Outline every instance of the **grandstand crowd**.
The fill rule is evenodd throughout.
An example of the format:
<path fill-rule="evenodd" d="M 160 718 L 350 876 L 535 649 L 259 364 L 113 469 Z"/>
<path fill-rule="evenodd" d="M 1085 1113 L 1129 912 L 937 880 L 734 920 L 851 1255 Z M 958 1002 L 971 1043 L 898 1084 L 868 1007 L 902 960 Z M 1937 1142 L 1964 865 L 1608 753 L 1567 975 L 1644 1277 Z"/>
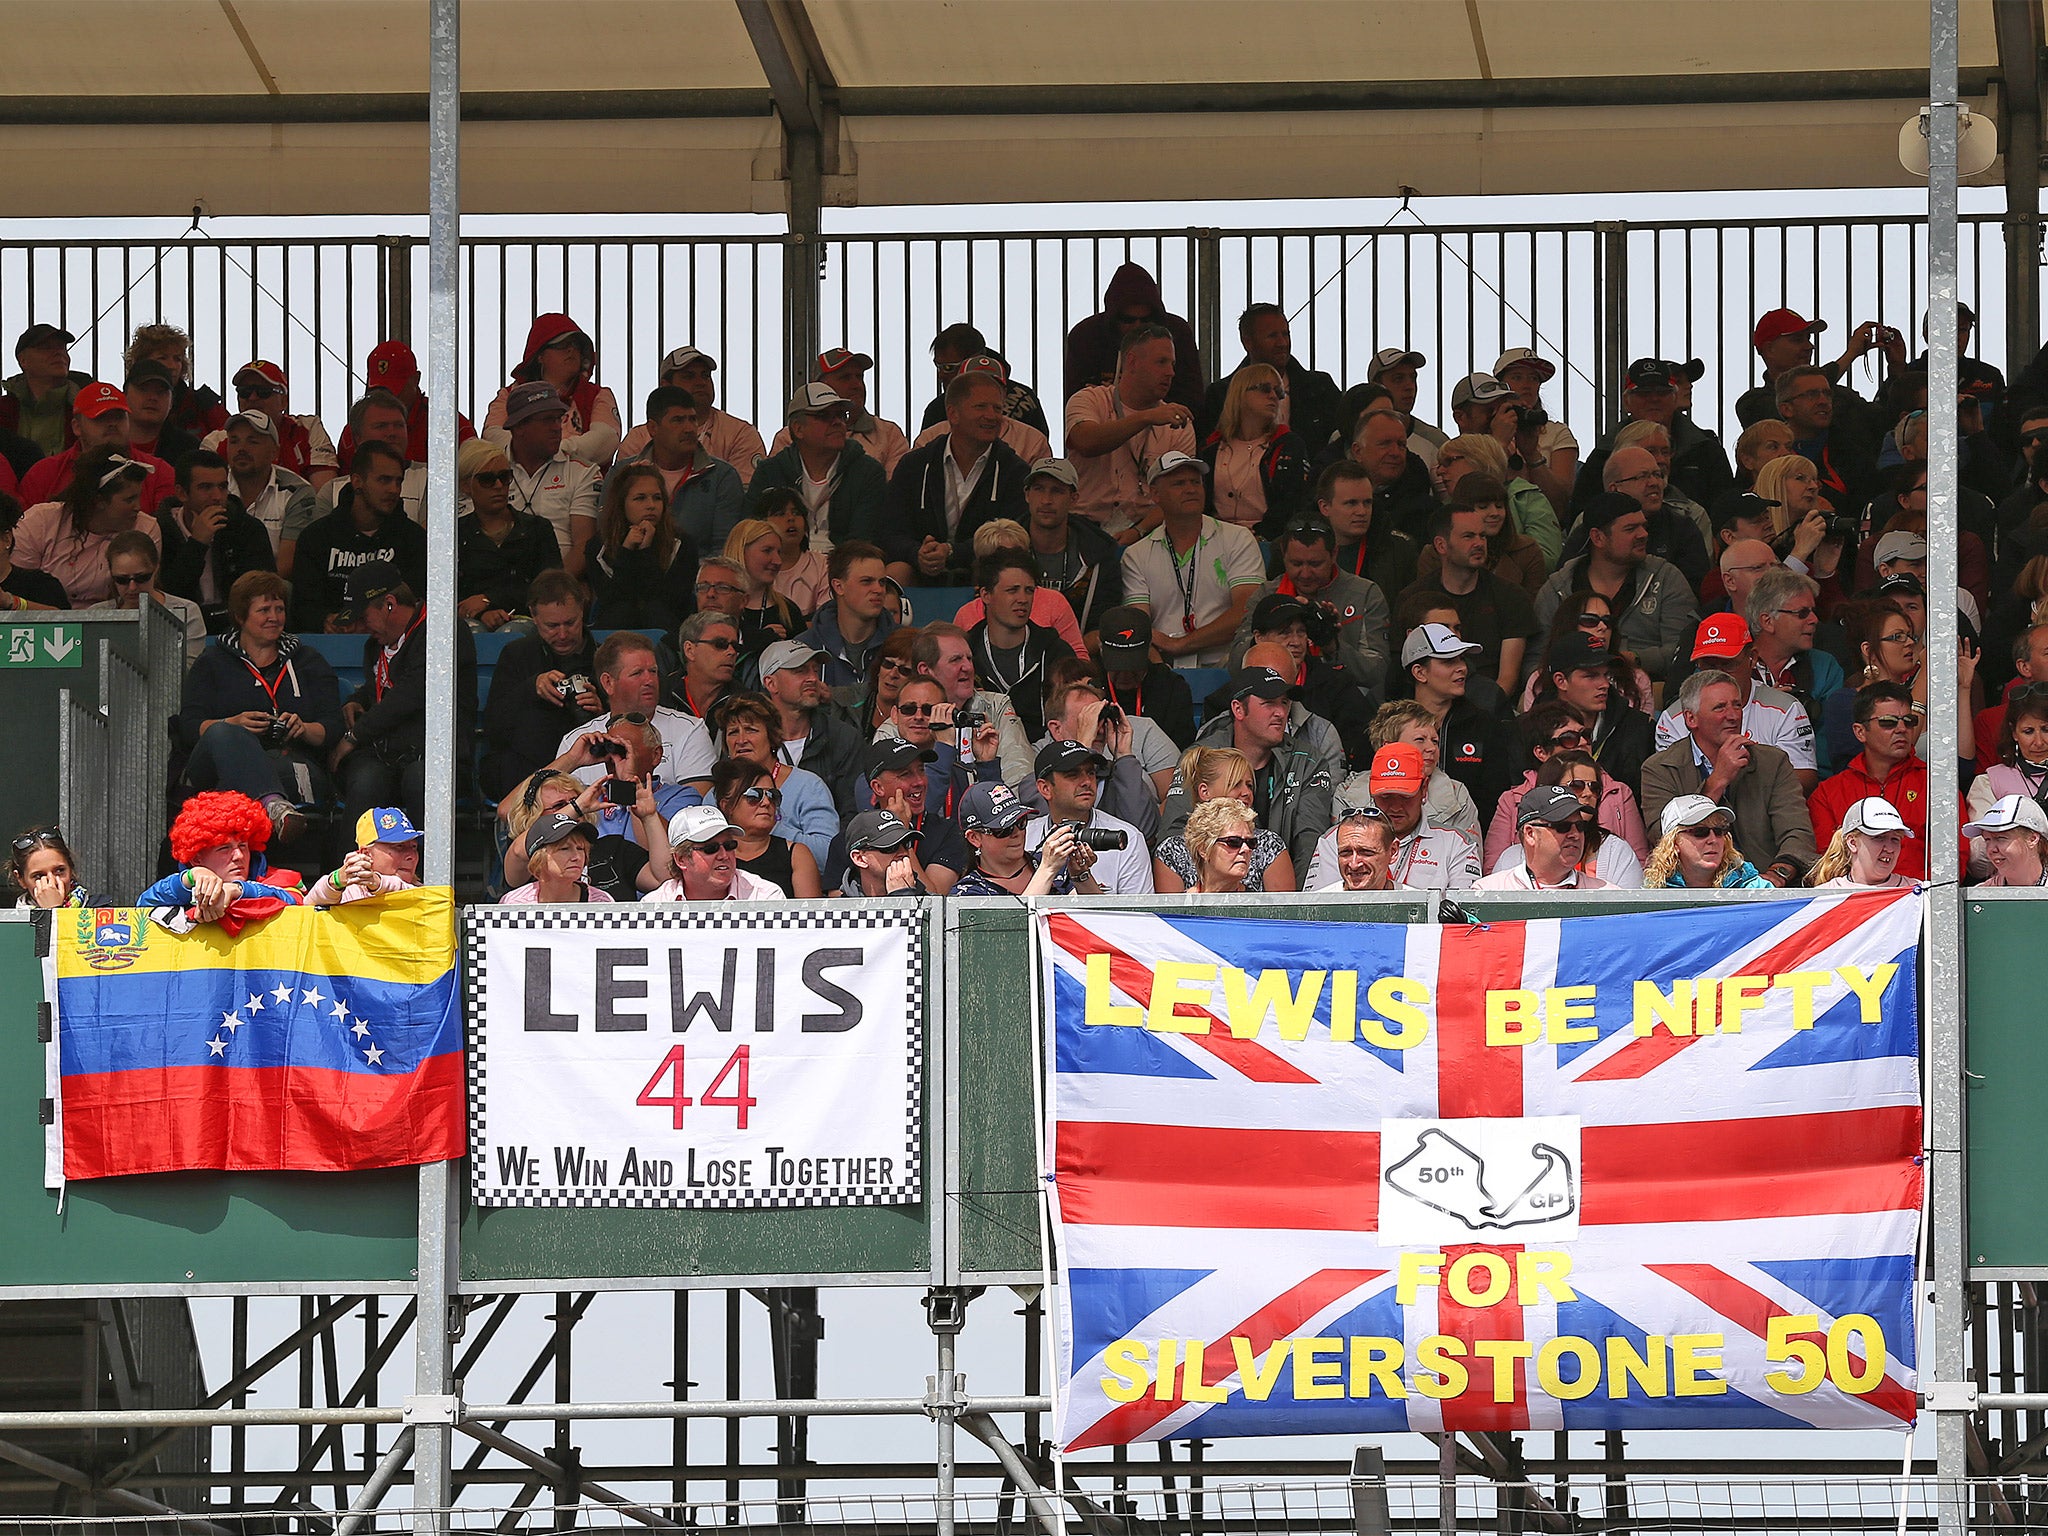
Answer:
<path fill-rule="evenodd" d="M 1066 339 L 1062 456 L 1038 394 L 966 323 L 934 337 L 935 396 L 908 430 L 870 408 L 867 354 L 827 350 L 778 423 L 751 423 L 720 408 L 716 357 L 677 346 L 630 425 L 570 316 L 541 315 L 478 431 L 459 416 L 457 611 L 427 612 L 427 408 L 416 357 L 399 341 L 375 347 L 338 442 L 267 360 L 237 369 L 229 403 L 193 384 L 190 339 L 169 324 L 136 331 L 118 384 L 72 371 L 67 331 L 30 325 L 0 399 L 0 610 L 166 606 L 189 639 L 158 903 L 221 921 L 242 901 L 352 901 L 417 882 L 424 808 L 427 627 L 452 626 L 459 660 L 458 784 L 497 832 L 490 893 L 507 901 L 710 900 L 893 894 L 1892 885 L 1926 880 L 1929 814 L 1964 823 L 1963 879 L 2004 886 L 2048 884 L 2048 353 L 2012 381 L 1973 356 L 1964 308 L 1959 400 L 1929 402 L 1927 358 L 1873 321 L 1819 362 L 1826 322 L 1778 308 L 1754 322 L 1757 379 L 1727 441 L 1692 419 L 1700 363 L 1643 357 L 1628 365 L 1620 419 L 1579 435 L 1544 405 L 1555 363 L 1525 346 L 1451 385 L 1446 423 L 1417 414 L 1428 358 L 1390 345 L 1347 385 L 1295 358 L 1283 309 L 1254 303 L 1238 322 L 1243 360 L 1207 386 L 1191 328 L 1131 264 Z M 1927 411 L 1955 411 L 1963 445 L 1958 591 L 1926 592 Z M 14 839 L 11 875 L 27 905 L 132 898 L 80 890 L 69 843 L 104 829 L 37 827 Z M 1929 807 L 1928 711 L 1956 711 L 1965 803 Z M 1927 678 L 1927 625 L 1959 626 L 1958 676 Z"/>

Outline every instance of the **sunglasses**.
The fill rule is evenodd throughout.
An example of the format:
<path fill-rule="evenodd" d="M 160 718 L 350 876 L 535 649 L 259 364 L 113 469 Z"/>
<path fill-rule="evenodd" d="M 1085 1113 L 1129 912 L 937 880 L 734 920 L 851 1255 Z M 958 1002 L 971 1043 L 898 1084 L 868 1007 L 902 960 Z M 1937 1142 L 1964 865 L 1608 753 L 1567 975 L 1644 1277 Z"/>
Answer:
<path fill-rule="evenodd" d="M 911 670 L 911 663 L 895 658 L 881 658 L 878 664 L 880 670 L 895 672 L 906 672 Z"/>
<path fill-rule="evenodd" d="M 39 846 L 58 847 L 60 843 L 60 834 L 54 829 L 39 829 L 13 837 L 11 845 L 12 849 L 16 854 L 25 854 L 32 851 Z"/>
<path fill-rule="evenodd" d="M 511 482 L 512 472 L 508 469 L 502 470 L 477 471 L 469 477 L 474 483 L 485 486 L 504 486 Z"/>
<path fill-rule="evenodd" d="M 1550 738 L 1549 743 L 1553 748 L 1571 748 L 1584 746 L 1587 740 L 1586 732 L 1567 729 Z"/>
<path fill-rule="evenodd" d="M 1710 838 L 1725 838 L 1728 834 L 1725 828 L 1717 826 L 1707 825 L 1682 828 L 1679 832 L 1682 836 L 1699 840 Z"/>
<path fill-rule="evenodd" d="M 901 714 L 914 717 L 931 715 L 936 711 L 937 705 L 933 703 L 909 703 L 899 702 L 896 707 L 897 711 Z"/>
<path fill-rule="evenodd" d="M 1783 609 L 1773 611 L 1776 615 L 1793 617 L 1802 621 L 1816 616 L 1817 610 L 1811 604 L 1800 608 L 1787 610 Z"/>
<path fill-rule="evenodd" d="M 738 648 L 738 640 L 729 637 L 707 638 L 687 642 L 694 645 L 704 645 L 723 651 L 734 650 Z"/>
<path fill-rule="evenodd" d="M 739 844 L 736 839 L 726 838 L 717 841 L 704 843 L 693 847 L 690 852 L 708 856 L 718 853 L 732 853 L 738 850 Z"/>
<path fill-rule="evenodd" d="M 615 713 L 611 718 L 611 723 L 616 724 L 622 722 L 635 725 L 646 725 L 650 723 L 648 715 L 640 712 L 629 712 L 627 713 Z"/>
<path fill-rule="evenodd" d="M 1872 717 L 1868 723 L 1880 729 L 1891 730 L 1916 723 L 1917 717 L 1912 715 L 1878 715 Z"/>
<path fill-rule="evenodd" d="M 1605 614 L 1581 613 L 1576 620 L 1576 627 L 1583 629 L 1591 629 L 1607 627 L 1611 624 L 1611 617 Z"/>
<path fill-rule="evenodd" d="M 1242 851 L 1250 849 L 1255 846 L 1255 838 L 1239 835 L 1224 835 L 1214 839 L 1215 845 L 1235 851 Z"/>
<path fill-rule="evenodd" d="M 154 573 L 128 575 L 112 575 L 110 579 L 115 587 L 146 586 L 153 580 Z"/>
<path fill-rule="evenodd" d="M 779 806 L 782 802 L 782 792 L 779 788 L 755 786 L 741 792 L 739 798 L 750 803 L 758 804 L 764 801 L 772 805 Z"/>

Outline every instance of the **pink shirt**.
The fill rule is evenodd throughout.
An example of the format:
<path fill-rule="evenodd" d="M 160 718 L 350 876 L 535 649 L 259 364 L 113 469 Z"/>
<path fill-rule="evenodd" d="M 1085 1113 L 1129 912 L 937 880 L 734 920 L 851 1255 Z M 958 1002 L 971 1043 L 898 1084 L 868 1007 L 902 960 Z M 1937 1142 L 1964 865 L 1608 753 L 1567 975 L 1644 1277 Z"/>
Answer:
<path fill-rule="evenodd" d="M 807 617 L 815 613 L 816 609 L 830 596 L 827 559 L 814 550 L 805 549 L 794 563 L 785 566 L 774 581 L 774 590 L 790 600 Z"/>
<path fill-rule="evenodd" d="M 1036 589 L 1029 618 L 1031 623 L 1055 629 L 1083 661 L 1088 659 L 1084 637 L 1080 629 L 1071 604 L 1055 589 L 1049 586 L 1041 586 Z M 976 597 L 958 611 L 953 621 L 964 629 L 970 629 L 986 617 L 983 601 Z"/>
<path fill-rule="evenodd" d="M 106 554 L 115 534 L 86 534 L 82 540 L 64 528 L 65 504 L 53 500 L 30 507 L 17 527 L 13 564 L 48 574 L 63 584 L 73 608 L 84 608 L 113 595 Z M 161 550 L 161 533 L 156 517 L 138 514 L 135 525 Z"/>
<path fill-rule="evenodd" d="M 744 486 L 749 484 L 756 465 L 766 452 L 762 438 L 752 424 L 714 407 L 710 419 L 700 431 L 700 446 L 712 456 L 733 465 Z M 645 451 L 650 435 L 644 423 L 629 431 L 618 448 L 619 459 L 630 459 Z"/>
<path fill-rule="evenodd" d="M 1104 455 L 1086 455 L 1073 450 L 1070 440 L 1067 456 L 1075 468 L 1079 484 L 1074 512 L 1100 522 L 1108 532 L 1119 532 L 1141 520 L 1152 506 L 1142 468 L 1172 449 L 1193 456 L 1197 450 L 1191 425 L 1177 428 L 1149 427 Z M 1108 423 L 1125 414 L 1112 385 L 1084 387 L 1067 401 L 1064 421 L 1069 438 L 1076 423 Z"/>
<path fill-rule="evenodd" d="M 1041 459 L 1052 456 L 1049 442 L 1045 435 L 1027 423 L 1004 416 L 999 431 L 1000 439 L 1020 456 L 1027 467 Z M 912 444 L 913 448 L 920 447 L 949 432 L 950 424 L 942 419 L 922 431 Z"/>
<path fill-rule="evenodd" d="M 537 892 L 537 883 L 530 882 L 508 892 L 500 899 L 502 904 L 541 904 Z M 593 903 L 614 903 L 614 898 L 600 888 L 585 885 L 583 900 Z"/>

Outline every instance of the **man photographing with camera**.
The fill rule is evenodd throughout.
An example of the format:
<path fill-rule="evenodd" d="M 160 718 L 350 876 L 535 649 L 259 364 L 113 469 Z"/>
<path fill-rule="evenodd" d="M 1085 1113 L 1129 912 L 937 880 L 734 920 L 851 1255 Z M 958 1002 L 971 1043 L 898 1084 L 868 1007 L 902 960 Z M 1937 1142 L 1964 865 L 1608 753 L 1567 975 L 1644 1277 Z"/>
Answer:
<path fill-rule="evenodd" d="M 1038 752 L 1034 765 L 1037 790 L 1049 812 L 1032 819 L 1026 830 L 1026 850 L 1037 851 L 1054 827 L 1077 826 L 1081 831 L 1068 865 L 1077 894 L 1153 895 L 1154 889 L 1150 851 L 1143 836 L 1132 825 L 1102 811 L 1097 804 L 1104 761 L 1083 742 L 1052 741 Z"/>

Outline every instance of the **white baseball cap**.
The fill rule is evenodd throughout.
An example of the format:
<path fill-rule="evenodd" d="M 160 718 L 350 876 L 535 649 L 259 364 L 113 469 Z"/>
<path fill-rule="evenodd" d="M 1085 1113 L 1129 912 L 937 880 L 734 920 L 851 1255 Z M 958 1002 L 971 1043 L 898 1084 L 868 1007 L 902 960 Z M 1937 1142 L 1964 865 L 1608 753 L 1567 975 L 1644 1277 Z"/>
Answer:
<path fill-rule="evenodd" d="M 1841 824 L 1841 831 L 1871 834 L 1902 833 L 1909 838 L 1916 836 L 1892 804 L 1881 797 L 1872 796 L 1857 801 L 1850 807 Z"/>
<path fill-rule="evenodd" d="M 1505 350 L 1495 362 L 1491 371 L 1494 377 L 1499 378 L 1509 367 L 1520 364 L 1530 366 L 1539 370 L 1541 379 L 1546 381 L 1555 375 L 1557 367 L 1528 347 L 1518 347 Z"/>
<path fill-rule="evenodd" d="M 1401 654 L 1401 663 L 1404 667 L 1431 658 L 1453 660 L 1484 651 L 1481 645 L 1463 640 L 1446 625 L 1425 622 L 1413 630 L 1404 641 Z"/>
<path fill-rule="evenodd" d="M 681 808 L 668 821 L 668 834 L 670 845 L 704 842 L 726 831 L 738 831 L 716 805 L 700 804 Z"/>
<path fill-rule="evenodd" d="M 1724 828 L 1733 827 L 1734 815 L 1730 809 L 1700 794 L 1677 796 L 1664 806 L 1660 819 L 1661 833 L 1667 836 L 1681 829 L 1700 825 L 1710 820 L 1719 820 Z"/>
<path fill-rule="evenodd" d="M 1974 837 L 1987 833 L 2026 829 L 2048 838 L 2048 815 L 2031 796 L 2015 794 L 2000 798 L 1977 820 L 1962 826 L 1962 834 Z"/>

